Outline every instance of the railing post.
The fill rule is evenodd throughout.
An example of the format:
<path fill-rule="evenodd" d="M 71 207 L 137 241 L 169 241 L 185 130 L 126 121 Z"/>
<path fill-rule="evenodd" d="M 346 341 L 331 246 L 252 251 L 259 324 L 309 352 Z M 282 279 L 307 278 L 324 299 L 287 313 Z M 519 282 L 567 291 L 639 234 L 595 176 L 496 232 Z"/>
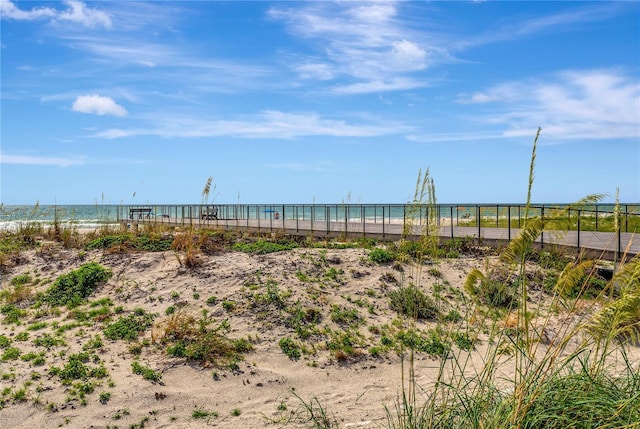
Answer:
<path fill-rule="evenodd" d="M 325 211 L 326 229 L 326 233 L 328 236 L 330 229 L 330 206 L 325 206 Z"/>
<path fill-rule="evenodd" d="M 522 206 L 518 205 L 518 229 L 522 228 L 521 227 L 521 207 Z"/>
<path fill-rule="evenodd" d="M 629 212 L 628 205 L 625 205 L 625 232 L 629 233 L 628 232 L 628 218 Z"/>
<path fill-rule="evenodd" d="M 476 213 L 478 232 L 478 239 L 482 238 L 481 237 L 481 212 L 480 205 L 476 205 Z"/>
<path fill-rule="evenodd" d="M 616 260 L 621 257 L 622 253 L 621 240 L 621 227 L 620 222 L 619 215 L 617 215 L 617 222 L 618 226 L 617 231 L 617 248 L 618 248 Z"/>
<path fill-rule="evenodd" d="M 407 206 L 406 204 L 402 206 L 402 226 L 403 232 L 406 224 L 407 226 Z"/>
<path fill-rule="evenodd" d="M 541 238 L 541 249 L 544 249 L 544 209 L 544 205 L 542 205 L 541 210 L 541 219 L 542 223 Z"/>
<path fill-rule="evenodd" d="M 453 206 L 450 206 L 450 225 L 451 237 L 453 240 L 454 236 L 454 232 L 453 219 Z"/>
<path fill-rule="evenodd" d="M 511 238 L 511 205 L 509 205 L 508 208 L 508 214 L 507 218 L 508 226 L 508 239 L 510 242 Z"/>
<path fill-rule="evenodd" d="M 499 205 L 496 205 L 496 228 L 499 228 Z"/>
<path fill-rule="evenodd" d="M 385 206 L 382 206 L 382 221 L 383 219 L 382 226 L 382 233 L 383 239 L 385 236 Z"/>
<path fill-rule="evenodd" d="M 581 210 L 578 210 L 577 229 L 577 248 L 580 249 L 580 236 L 581 218 Z"/>
<path fill-rule="evenodd" d="M 345 238 L 348 237 L 348 218 L 349 206 L 345 206 Z"/>

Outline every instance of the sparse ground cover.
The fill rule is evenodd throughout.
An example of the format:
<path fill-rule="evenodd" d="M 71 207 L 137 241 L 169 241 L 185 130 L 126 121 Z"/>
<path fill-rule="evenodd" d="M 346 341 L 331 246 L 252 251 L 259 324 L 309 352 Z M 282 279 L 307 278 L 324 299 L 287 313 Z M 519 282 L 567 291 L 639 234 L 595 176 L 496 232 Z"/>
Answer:
<path fill-rule="evenodd" d="M 0 295 L 0 420 L 16 427 L 83 425 L 88 421 L 106 427 L 152 427 L 161 425 L 238 427 L 291 426 L 342 427 L 349 423 L 365 427 L 446 427 L 451 421 L 464 428 L 463 420 L 445 419 L 454 409 L 438 409 L 429 395 L 434 383 L 455 364 L 467 371 L 488 359 L 503 373 L 525 372 L 526 366 L 514 366 L 512 357 L 535 344 L 541 356 L 569 336 L 582 339 L 579 327 L 588 322 L 592 338 L 606 339 L 606 353 L 614 353 L 620 339 L 633 338 L 640 316 L 637 312 L 638 264 L 635 260 L 617 268 L 616 288 L 612 290 L 611 265 L 578 260 L 550 251 L 531 253 L 523 272 L 469 240 L 459 240 L 438 247 L 435 255 L 408 242 L 391 243 L 295 240 L 219 232 L 179 231 L 143 231 L 139 237 L 112 231 L 86 237 L 72 233 L 74 248 L 44 231 L 24 231 L 18 236 L 2 235 L 2 288 Z M 597 374 L 581 371 L 581 365 L 569 365 L 564 372 L 548 366 L 544 378 L 532 379 L 520 396 L 539 416 L 547 403 L 559 404 L 555 414 L 563 413 L 557 392 L 598 388 L 612 401 L 599 414 L 576 406 L 567 411 L 568 416 L 589 412 L 595 423 L 617 412 L 633 428 L 640 381 L 633 359 L 619 359 L 613 379 L 604 362 L 579 353 L 574 361 L 603 366 Z M 512 400 L 507 386 L 492 385 L 497 390 L 481 390 L 487 403 L 482 412 L 500 415 Z M 466 394 L 450 397 L 450 404 L 479 407 L 478 397 Z M 518 316 L 524 300 L 531 332 L 524 343 Z M 581 349 L 576 339 L 557 353 Z M 420 418 L 421 425 L 410 426 L 408 418 Z M 627 356 L 639 356 L 635 347 L 628 347 Z M 523 280 L 529 292 L 525 298 L 521 293 Z M 147 247 L 130 243 L 156 243 Z"/>

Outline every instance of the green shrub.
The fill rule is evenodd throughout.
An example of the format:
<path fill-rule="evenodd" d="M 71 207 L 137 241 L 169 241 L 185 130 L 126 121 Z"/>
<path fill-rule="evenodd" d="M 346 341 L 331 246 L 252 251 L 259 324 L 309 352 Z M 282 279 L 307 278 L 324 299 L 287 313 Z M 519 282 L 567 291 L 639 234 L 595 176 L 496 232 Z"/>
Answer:
<path fill-rule="evenodd" d="M 32 282 L 32 278 L 30 274 L 29 273 L 26 273 L 16 276 L 11 279 L 10 284 L 14 286 L 21 286 Z"/>
<path fill-rule="evenodd" d="M 22 318 L 26 317 L 27 313 L 26 311 L 19 308 L 13 304 L 5 304 L 0 307 L 0 313 L 5 316 L 4 321 L 6 323 L 14 323 L 19 324 Z"/>
<path fill-rule="evenodd" d="M 453 334 L 453 340 L 456 345 L 461 349 L 466 350 L 472 350 L 473 348 L 473 342 L 467 333 L 459 332 L 457 332 Z"/>
<path fill-rule="evenodd" d="M 92 355 L 87 352 L 80 352 L 82 353 L 73 354 L 69 356 L 67 364 L 61 369 L 53 366 L 50 371 L 51 374 L 59 377 L 63 383 L 69 383 L 70 381 L 79 379 L 86 380 L 91 377 L 98 378 L 103 378 L 107 376 L 107 372 L 105 366 L 93 367 L 88 366 L 87 363 L 92 359 Z M 94 362 L 98 356 L 94 355 Z"/>
<path fill-rule="evenodd" d="M 423 335 L 420 331 L 413 329 L 401 331 L 396 335 L 397 342 L 403 346 L 418 352 L 423 352 L 435 357 L 446 357 L 451 347 L 448 343 L 444 341 L 436 331 L 431 331 L 428 336 Z"/>
<path fill-rule="evenodd" d="M 442 320 L 446 322 L 450 322 L 455 323 L 462 321 L 462 317 L 458 311 L 454 309 L 451 309 L 447 314 L 443 316 Z"/>
<path fill-rule="evenodd" d="M 99 401 L 101 404 L 105 404 L 108 403 L 111 398 L 111 393 L 109 392 L 101 392 L 99 396 Z"/>
<path fill-rule="evenodd" d="M 401 314 L 418 319 L 434 319 L 438 316 L 439 312 L 438 308 L 434 300 L 429 296 L 424 293 L 414 285 L 400 288 L 390 292 L 390 308 Z"/>
<path fill-rule="evenodd" d="M 362 323 L 362 319 L 357 309 L 353 308 L 350 309 L 336 305 L 333 305 L 330 311 L 330 316 L 332 321 L 342 326 L 356 326 Z"/>
<path fill-rule="evenodd" d="M 172 245 L 172 240 L 167 238 L 160 238 L 147 235 L 136 236 L 129 233 L 124 234 L 106 235 L 93 240 L 86 245 L 86 250 L 101 249 L 119 249 L 123 251 L 135 250 L 156 252 L 170 250 Z"/>
<path fill-rule="evenodd" d="M 10 346 L 12 341 L 7 337 L 4 335 L 0 334 L 0 349 L 4 349 Z"/>
<path fill-rule="evenodd" d="M 368 256 L 371 261 L 378 264 L 382 264 L 391 262 L 395 260 L 395 255 L 391 252 L 387 250 L 379 248 L 375 248 L 370 252 Z"/>
<path fill-rule="evenodd" d="M 8 347 L 4 352 L 2 355 L 1 360 L 3 361 L 16 360 L 20 357 L 21 353 L 20 349 L 19 349 L 15 347 Z"/>
<path fill-rule="evenodd" d="M 226 363 L 240 359 L 241 355 L 251 350 L 253 346 L 245 339 L 228 339 L 225 334 L 230 330 L 229 323 L 225 320 L 217 324 L 210 318 L 205 315 L 198 319 L 189 314 L 178 312 L 169 317 L 158 326 L 159 339 L 161 343 L 167 345 L 167 354 L 176 357 L 183 357 L 188 360 L 197 361 L 203 364 L 212 364 L 216 366 L 222 366 Z"/>
<path fill-rule="evenodd" d="M 62 338 L 56 337 L 48 333 L 46 333 L 40 336 L 33 340 L 33 344 L 38 347 L 44 347 L 48 349 L 57 346 L 64 346 L 65 342 Z"/>
<path fill-rule="evenodd" d="M 144 331 L 152 325 L 155 315 L 146 312 L 142 309 L 136 309 L 134 312 L 120 318 L 116 321 L 108 325 L 104 330 L 105 337 L 112 340 L 134 340 Z"/>
<path fill-rule="evenodd" d="M 518 302 L 516 288 L 512 285 L 505 281 L 490 279 L 483 279 L 478 288 L 477 293 L 480 300 L 485 304 L 494 307 L 510 308 L 511 307 L 517 306 Z"/>
<path fill-rule="evenodd" d="M 138 375 L 142 375 L 144 379 L 154 382 L 158 381 L 162 378 L 162 374 L 160 372 L 152 370 L 151 368 L 143 366 L 138 361 L 132 362 L 132 367 L 133 373 Z"/>
<path fill-rule="evenodd" d="M 111 277 L 112 273 L 109 269 L 103 267 L 96 263 L 92 262 L 83 265 L 77 269 L 72 271 L 67 274 L 59 276 L 54 283 L 43 295 L 43 300 L 52 305 L 65 305 L 70 306 L 77 305 L 92 293 L 99 283 L 107 281 Z"/>
<path fill-rule="evenodd" d="M 301 356 L 300 346 L 297 344 L 290 338 L 287 337 L 280 339 L 279 343 L 278 343 L 281 349 L 286 356 L 293 360 L 298 360 Z"/>
<path fill-rule="evenodd" d="M 288 250 L 298 247 L 298 244 L 294 242 L 286 240 L 282 240 L 275 242 L 263 240 L 258 240 L 251 242 L 240 242 L 233 244 L 232 249 L 239 252 L 258 254 L 264 254 Z"/>

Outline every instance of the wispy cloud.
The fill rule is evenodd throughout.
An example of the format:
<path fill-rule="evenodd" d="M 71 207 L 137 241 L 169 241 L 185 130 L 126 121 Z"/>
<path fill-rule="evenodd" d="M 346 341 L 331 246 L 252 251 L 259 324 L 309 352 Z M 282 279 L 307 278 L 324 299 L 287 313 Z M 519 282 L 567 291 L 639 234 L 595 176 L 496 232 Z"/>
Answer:
<path fill-rule="evenodd" d="M 292 139 L 300 137 L 318 136 L 337 137 L 370 137 L 393 134 L 408 131 L 408 127 L 397 123 L 378 121 L 369 121 L 365 123 L 350 123 L 342 119 L 327 118 L 315 113 L 291 113 L 272 110 L 268 110 L 252 116 L 248 116 L 241 119 L 211 119 L 165 115 L 162 122 L 154 122 L 150 127 L 126 129 L 111 129 L 93 134 L 91 137 L 110 139 L 135 136 L 150 135 L 166 138 L 195 138 L 224 136 L 253 139 Z"/>
<path fill-rule="evenodd" d="M 83 157 L 47 157 L 23 155 L 13 155 L 2 152 L 0 155 L 0 164 L 7 164 L 32 165 L 49 166 L 66 167 L 78 165 L 84 165 L 87 160 Z"/>
<path fill-rule="evenodd" d="M 495 127 L 501 127 L 503 137 L 515 137 L 531 135 L 531 130 L 539 125 L 543 127 L 546 140 L 565 141 L 580 139 L 593 139 L 640 138 L 640 85 L 636 77 L 614 70 L 586 70 L 584 71 L 565 71 L 548 77 L 543 80 L 535 80 L 503 83 L 476 93 L 459 95 L 458 102 L 463 103 L 484 106 L 491 109 L 491 113 L 479 114 L 477 120 Z"/>
<path fill-rule="evenodd" d="M 18 8 L 9 0 L 0 0 L 0 11 L 3 19 L 24 20 L 34 20 L 46 18 L 54 18 L 57 14 L 56 10 L 48 7 L 39 7 L 26 11 Z"/>
<path fill-rule="evenodd" d="M 439 57 L 443 50 L 435 45 L 425 43 L 420 34 L 412 30 L 398 17 L 397 2 L 378 2 L 369 4 L 316 2 L 299 9 L 294 8 L 276 7 L 270 9 L 269 15 L 272 19 L 284 21 L 292 34 L 312 41 L 320 54 L 314 57 L 302 58 L 291 64 L 291 70 L 298 72 L 300 78 L 325 80 L 348 77 L 356 82 L 333 86 L 336 93 L 354 93 L 377 92 L 410 89 L 427 85 L 425 78 L 409 77 L 412 73 L 425 71 Z"/>
<path fill-rule="evenodd" d="M 72 106 L 72 110 L 77 112 L 101 115 L 126 116 L 128 113 L 126 109 L 115 102 L 112 98 L 104 96 L 97 95 L 84 95 L 77 97 Z"/>
<path fill-rule="evenodd" d="M 574 25 L 602 21 L 608 19 L 634 2 L 596 2 L 580 7 L 575 7 L 567 2 L 567 10 L 557 12 L 533 18 L 527 18 L 524 12 L 520 14 L 520 18 L 515 18 L 506 23 L 496 22 L 489 31 L 476 34 L 466 37 L 461 37 L 449 46 L 456 51 L 466 49 L 476 46 L 516 39 L 533 34 L 552 31 L 565 31 Z"/>
<path fill-rule="evenodd" d="M 87 7 L 83 2 L 75 0 L 68 0 L 64 2 L 67 8 L 61 10 L 49 7 L 38 7 L 27 10 L 20 10 L 11 0 L 0 0 L 0 10 L 3 19 L 24 20 L 36 20 L 47 19 L 54 24 L 62 22 L 67 22 L 78 23 L 88 28 L 99 27 L 110 28 L 112 24 L 110 16 L 105 12 L 95 9 Z"/>

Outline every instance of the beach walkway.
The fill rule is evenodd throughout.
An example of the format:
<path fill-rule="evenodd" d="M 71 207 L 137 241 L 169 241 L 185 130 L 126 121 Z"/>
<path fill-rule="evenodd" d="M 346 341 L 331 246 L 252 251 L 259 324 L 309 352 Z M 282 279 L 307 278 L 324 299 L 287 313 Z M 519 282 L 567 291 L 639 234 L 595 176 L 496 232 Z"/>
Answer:
<path fill-rule="evenodd" d="M 124 207 L 117 221 L 135 229 L 140 224 L 158 223 L 170 226 L 231 230 L 304 236 L 357 238 L 366 237 L 391 241 L 399 239 L 403 236 L 405 221 L 391 206 L 374 211 L 372 216 L 365 208 L 357 206 L 350 210 L 327 206 L 305 212 L 306 208 L 277 206 L 243 207 L 218 205 L 214 216 L 211 215 L 211 206 L 155 206 L 143 211 L 138 207 Z M 458 207 L 449 206 L 444 209 L 439 209 L 438 213 L 447 212 L 448 217 L 437 217 L 437 234 L 441 241 L 469 237 L 485 245 L 503 246 L 519 234 L 520 228 L 511 227 L 520 223 L 521 207 L 511 205 L 506 212 L 496 205 L 494 220 L 482 215 L 481 208 L 473 206 L 469 212 L 478 214 L 475 219 L 463 213 Z M 625 212 L 625 230 L 618 233 L 605 231 L 578 229 L 561 232 L 552 230 L 544 231 L 536 240 L 536 247 L 543 248 L 561 247 L 570 251 L 585 252 L 590 256 L 612 260 L 624 256 L 628 258 L 640 253 L 640 239 L 634 231 L 629 232 L 629 213 Z M 415 240 L 423 234 L 423 229 L 418 225 L 426 219 L 426 215 L 414 219 L 415 225 L 407 229 L 408 237 Z M 582 225 L 595 221 L 596 229 L 605 222 L 607 212 L 600 208 L 595 218 L 590 217 L 582 221 Z M 507 213 L 508 218 L 503 220 L 500 213 Z M 511 213 L 515 213 L 518 207 L 518 218 Z M 631 216 L 640 216 L 633 211 Z M 363 214 L 355 217 L 353 213 Z M 635 225 L 633 217 L 631 224 Z"/>

